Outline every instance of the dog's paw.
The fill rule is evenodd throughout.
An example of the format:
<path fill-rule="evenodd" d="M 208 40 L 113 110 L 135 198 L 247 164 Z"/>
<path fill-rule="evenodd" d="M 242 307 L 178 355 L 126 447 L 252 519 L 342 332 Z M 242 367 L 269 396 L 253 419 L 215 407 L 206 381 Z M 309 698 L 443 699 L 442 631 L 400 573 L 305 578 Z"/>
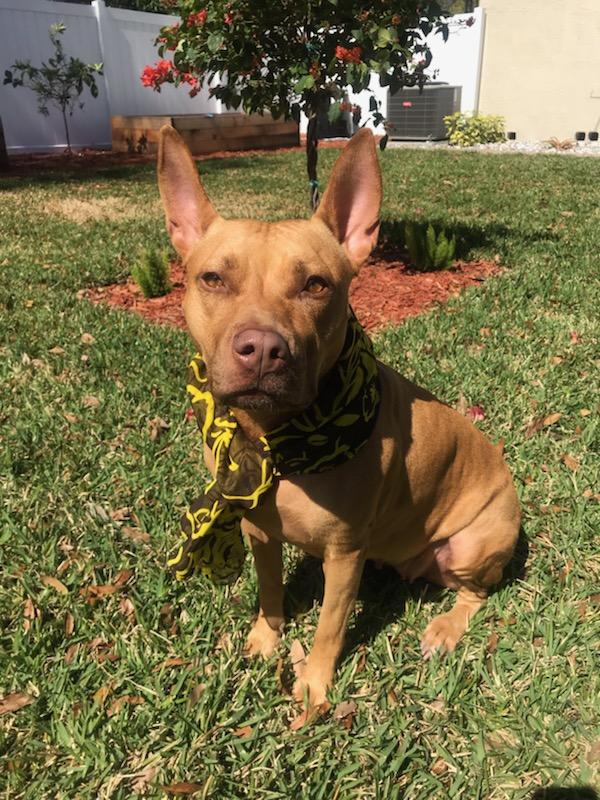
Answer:
<path fill-rule="evenodd" d="M 259 616 L 248 635 L 244 648 L 244 653 L 249 656 L 261 656 L 265 658 L 270 658 L 274 653 L 280 643 L 283 624 L 277 629 L 272 628 L 268 623 L 264 617 Z"/>
<path fill-rule="evenodd" d="M 294 685 L 292 693 L 295 700 L 300 703 L 309 708 L 318 707 L 327 702 L 326 692 L 331 684 L 331 676 L 327 676 L 321 673 L 311 670 L 308 664 L 304 670 L 302 676 L 297 679 Z"/>
<path fill-rule="evenodd" d="M 451 611 L 437 616 L 428 625 L 421 639 L 421 650 L 425 659 L 428 660 L 434 652 L 445 653 L 453 651 L 464 632 L 466 627 L 464 618 L 457 615 Z"/>

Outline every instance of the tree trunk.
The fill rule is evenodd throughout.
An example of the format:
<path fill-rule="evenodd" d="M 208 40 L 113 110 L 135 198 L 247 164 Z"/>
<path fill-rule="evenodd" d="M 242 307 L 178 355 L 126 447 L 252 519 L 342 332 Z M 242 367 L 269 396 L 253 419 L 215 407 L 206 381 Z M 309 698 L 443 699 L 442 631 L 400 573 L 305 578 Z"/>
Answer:
<path fill-rule="evenodd" d="M 1 117 L 0 119 L 0 172 L 5 172 L 9 170 L 9 162 L 6 147 L 4 134 Z"/>
<path fill-rule="evenodd" d="M 318 150 L 317 125 L 317 114 L 314 110 L 309 117 L 307 131 L 306 146 L 307 170 L 310 187 L 310 199 L 311 209 L 315 211 L 319 203 L 319 194 L 317 174 Z"/>
<path fill-rule="evenodd" d="M 71 148 L 69 132 L 66 112 L 65 107 L 61 107 L 65 130 L 67 142 L 67 148 L 66 152 L 70 155 L 72 152 Z"/>

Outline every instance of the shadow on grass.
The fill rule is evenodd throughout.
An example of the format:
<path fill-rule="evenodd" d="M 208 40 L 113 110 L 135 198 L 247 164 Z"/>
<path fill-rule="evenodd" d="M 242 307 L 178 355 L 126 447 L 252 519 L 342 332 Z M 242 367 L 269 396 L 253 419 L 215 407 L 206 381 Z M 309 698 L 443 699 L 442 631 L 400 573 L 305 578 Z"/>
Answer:
<path fill-rule="evenodd" d="M 530 800 L 600 800 L 599 796 L 596 790 L 590 786 L 564 787 L 554 785 L 549 787 L 541 788 L 534 791 L 530 797 Z"/>
<path fill-rule="evenodd" d="M 496 251 L 502 254 L 505 250 L 505 242 L 509 240 L 532 244 L 536 242 L 555 241 L 559 238 L 556 233 L 543 228 L 536 231 L 527 232 L 499 223 L 475 224 L 465 224 L 461 223 L 449 225 L 447 221 L 440 218 L 430 218 L 413 220 L 403 219 L 382 219 L 379 240 L 379 247 L 405 247 L 405 222 L 415 222 L 426 227 L 430 222 L 437 233 L 445 229 L 447 235 L 456 235 L 456 258 L 466 260 L 471 257 L 477 251 Z"/>
<path fill-rule="evenodd" d="M 130 158 L 125 153 L 122 158 L 115 154 L 103 156 L 93 156 L 89 159 L 75 157 L 69 159 L 62 156 L 32 157 L 28 159 L 22 155 L 12 162 L 8 172 L 0 174 L 0 186 L 4 189 L 13 189 L 60 184 L 78 184 L 93 183 L 103 179 L 118 180 L 138 180 L 143 176 L 149 176 L 154 180 L 156 165 L 155 157 Z M 198 168 L 202 174 L 218 173 L 226 170 L 255 169 L 260 167 L 263 156 L 282 155 L 275 149 L 241 156 L 227 155 L 219 157 L 206 157 L 196 161 Z"/>
<path fill-rule="evenodd" d="M 446 590 L 419 578 L 411 584 L 402 579 L 393 567 L 385 565 L 379 569 L 371 560 L 366 562 L 357 598 L 362 604 L 362 609 L 349 629 L 341 658 L 342 661 L 359 646 L 371 643 L 383 629 L 402 617 L 408 601 L 419 602 L 423 605 L 438 601 Z M 285 616 L 289 619 L 308 612 L 316 602 L 322 605 L 324 588 L 324 578 L 320 559 L 305 555 L 296 564 L 286 583 L 284 610 Z M 492 594 L 524 577 L 529 548 L 525 532 L 521 527 L 513 556 L 506 567 L 501 582 L 490 590 Z"/>

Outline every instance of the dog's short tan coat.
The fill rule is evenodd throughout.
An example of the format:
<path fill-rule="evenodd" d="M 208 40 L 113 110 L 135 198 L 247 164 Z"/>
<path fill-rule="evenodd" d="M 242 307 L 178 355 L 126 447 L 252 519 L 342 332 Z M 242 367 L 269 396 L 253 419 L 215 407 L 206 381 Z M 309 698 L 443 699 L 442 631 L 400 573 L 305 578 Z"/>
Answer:
<path fill-rule="evenodd" d="M 366 558 L 393 564 L 405 579 L 421 577 L 458 590 L 455 607 L 433 619 L 422 634 L 422 653 L 453 650 L 476 610 L 485 602 L 488 588 L 498 582 L 514 548 L 521 520 L 515 489 L 501 453 L 468 420 L 381 363 L 382 399 L 376 429 L 356 458 L 326 473 L 281 479 L 256 510 L 247 513 L 243 526 L 251 545 L 259 580 L 259 614 L 247 638 L 247 652 L 270 657 L 279 643 L 283 628 L 282 542 L 288 542 L 323 560 L 326 589 L 313 647 L 294 689 L 295 698 L 321 704 L 331 683 Z M 348 315 L 348 286 L 373 247 L 378 233 L 382 184 L 373 136 L 366 130 L 354 136 L 337 161 L 319 209 L 311 219 L 272 223 L 222 220 L 208 200 L 189 152 L 176 132 L 168 127 L 162 129 L 158 168 L 160 189 L 171 239 L 186 265 L 188 275 L 184 309 L 190 333 L 205 357 L 212 392 L 231 406 L 248 437 L 258 436 L 311 403 L 317 393 L 319 380 L 335 363 L 343 343 Z M 285 344 L 271 356 L 262 350 L 266 335 Z M 241 335 L 251 339 L 250 358 L 235 345 Z"/>

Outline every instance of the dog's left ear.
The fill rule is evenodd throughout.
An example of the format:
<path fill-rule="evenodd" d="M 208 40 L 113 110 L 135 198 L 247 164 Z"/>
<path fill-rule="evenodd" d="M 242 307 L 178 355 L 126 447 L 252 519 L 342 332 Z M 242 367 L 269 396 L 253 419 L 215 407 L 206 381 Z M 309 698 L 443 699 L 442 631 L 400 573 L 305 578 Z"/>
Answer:
<path fill-rule="evenodd" d="M 363 128 L 352 137 L 335 164 L 326 190 L 315 215 L 327 225 L 342 245 L 354 267 L 358 269 L 370 253 L 377 241 L 380 222 L 379 218 L 382 195 L 382 183 L 374 136 L 370 130 Z"/>

